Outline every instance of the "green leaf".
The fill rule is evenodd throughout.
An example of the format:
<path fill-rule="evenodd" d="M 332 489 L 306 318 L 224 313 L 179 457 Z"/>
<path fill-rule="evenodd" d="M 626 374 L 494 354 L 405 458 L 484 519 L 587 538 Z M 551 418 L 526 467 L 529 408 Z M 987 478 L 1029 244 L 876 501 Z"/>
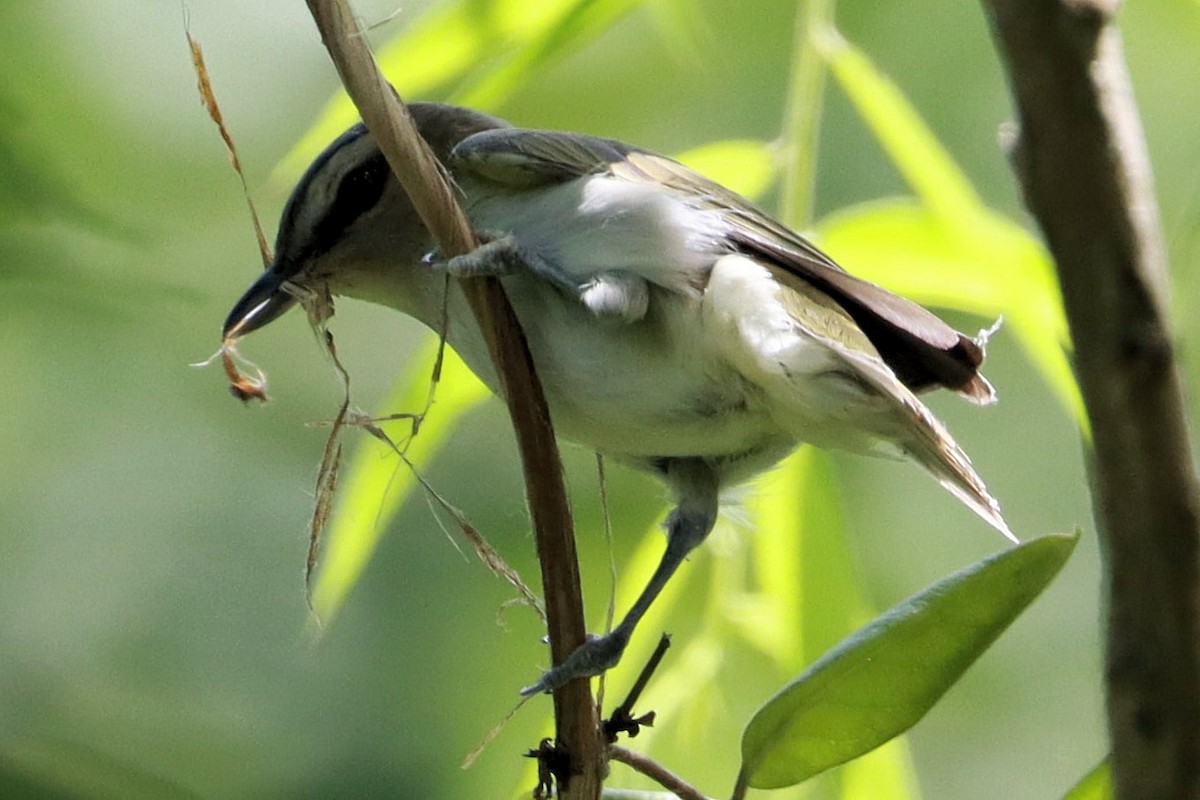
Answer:
<path fill-rule="evenodd" d="M 458 77 L 477 62 L 488 37 L 489 28 L 475 11 L 474 4 L 460 1 L 434 6 L 378 51 L 377 57 L 382 72 L 405 98 L 422 96 Z M 358 113 L 343 89 L 339 88 L 309 128 L 275 168 L 271 181 L 283 184 L 294 182 L 318 153 L 343 131 L 358 120 Z"/>
<path fill-rule="evenodd" d="M 967 177 L 897 86 L 874 66 L 867 56 L 834 31 L 819 40 L 833 74 L 888 156 L 918 196 L 940 214 L 952 219 L 983 208 L 983 204 Z"/>
<path fill-rule="evenodd" d="M 386 444 L 371 437 L 362 437 L 346 469 L 347 478 L 339 493 L 337 506 L 327 533 L 321 567 L 313 588 L 313 607 L 319 619 L 328 626 L 362 573 L 388 524 L 416 486 L 415 477 Z M 464 415 L 489 396 L 488 391 L 452 350 L 447 348 L 434 404 L 407 448 L 407 457 L 418 469 L 430 463 Z M 425 406 L 429 390 L 429 380 L 437 343 L 435 338 L 425 349 L 424 354 L 412 359 L 409 368 L 386 398 L 381 413 L 416 412 Z M 409 425 L 407 420 L 392 425 Z"/>
<path fill-rule="evenodd" d="M 753 529 L 753 566 L 758 590 L 726 611 L 743 637 L 773 660 L 787 674 L 793 674 L 870 618 L 854 560 L 848 548 L 837 483 L 828 453 L 809 447 L 800 449 L 774 469 L 756 481 L 754 493 L 745 501 Z"/>
<path fill-rule="evenodd" d="M 1112 800 L 1114 793 L 1111 780 L 1111 769 L 1109 761 L 1105 759 L 1090 771 L 1073 787 L 1064 795 L 1063 800 Z"/>
<path fill-rule="evenodd" d="M 914 725 L 1056 575 L 1079 540 L 1077 534 L 1041 537 L 974 564 L 901 603 L 835 647 L 760 708 L 742 734 L 742 772 L 750 787 L 779 788 L 792 785 L 868 752 Z"/>
<path fill-rule="evenodd" d="M 453 95 L 456 102 L 482 109 L 494 108 L 530 76 L 550 62 L 579 49 L 643 0 L 540 0 L 535 4 L 524 0 L 459 0 L 435 6 L 377 51 L 381 70 L 405 100 L 426 98 L 455 83 L 460 83 Z M 272 175 L 272 181 L 285 184 L 295 181 L 322 148 L 358 119 L 357 111 L 340 88 L 297 144 L 285 156 Z"/>
<path fill-rule="evenodd" d="M 1049 255 L 1035 237 L 1011 221 L 987 208 L 963 171 L 901 91 L 867 56 L 834 31 L 819 40 L 833 74 L 888 156 L 926 208 L 891 209 L 892 219 L 869 218 L 847 225 L 854 212 L 839 215 L 841 242 L 847 245 L 844 249 L 830 241 L 834 233 L 827 229 L 823 244 L 859 275 L 878 282 L 917 301 L 986 314 L 1001 314 L 1012 324 L 1027 354 L 1086 436 L 1089 432 L 1081 396 L 1067 357 L 1071 346 L 1057 282 Z M 854 244 L 874 252 L 855 252 Z M 918 245 L 906 253 L 905 245 Z"/>
<path fill-rule="evenodd" d="M 754 494 L 746 500 L 754 532 L 751 540 L 758 591 L 727 611 L 743 637 L 774 660 L 787 676 L 795 673 L 871 617 L 862 582 L 847 540 L 833 459 L 825 452 L 808 446 L 797 451 L 777 468 L 756 481 Z M 899 737 L 831 776 L 831 784 L 840 784 L 839 797 L 881 800 L 910 800 L 917 797 L 915 773 L 906 743 Z"/>
<path fill-rule="evenodd" d="M 558 13 L 543 14 L 544 22 L 532 36 L 499 64 L 487 68 L 483 74 L 455 94 L 453 100 L 467 106 L 488 108 L 495 107 L 512 93 L 520 84 L 555 60 L 578 51 L 605 31 L 622 16 L 644 0 L 582 0 L 529 3 L 525 0 L 507 3 L 509 18 L 519 20 L 529 15 L 529 10 L 536 6 L 553 6 Z"/>

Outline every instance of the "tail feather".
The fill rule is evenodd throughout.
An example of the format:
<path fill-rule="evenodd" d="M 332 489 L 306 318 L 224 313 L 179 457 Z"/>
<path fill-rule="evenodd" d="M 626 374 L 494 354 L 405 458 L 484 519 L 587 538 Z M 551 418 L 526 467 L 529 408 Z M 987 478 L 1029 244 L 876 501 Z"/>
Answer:
<path fill-rule="evenodd" d="M 794 324 L 794 340 L 780 344 L 776 322 L 757 329 L 731 299 L 727 307 L 708 297 L 744 298 L 746 291 L 763 286 L 762 264 L 735 254 L 719 259 L 713 270 L 706 295 L 718 320 L 736 320 L 730 341 L 737 362 L 759 365 L 767 378 L 783 378 L 777 396 L 798 437 L 819 445 L 880 454 L 899 453 L 925 468 L 947 490 L 1009 540 L 1018 541 L 1003 518 L 1000 508 L 955 440 L 890 365 L 856 319 L 825 290 L 784 270 L 766 264 L 770 294 Z M 953 384 L 959 394 L 982 406 L 995 402 L 995 389 L 978 371 L 988 339 L 999 328 L 1000 320 L 971 340 L 936 321 L 937 329 L 951 332 L 970 365 L 971 376 Z M 813 352 L 813 342 L 824 347 L 833 367 Z M 763 349 L 762 340 L 773 342 L 768 352 Z M 915 318 L 926 319 L 923 309 Z"/>
<path fill-rule="evenodd" d="M 933 475 L 938 483 L 1012 542 L 1019 543 L 1004 519 L 998 502 L 990 493 L 972 465 L 969 458 L 945 428 L 922 403 L 914 397 L 906 404 L 915 414 L 914 425 L 909 428 L 911 436 L 901 445 L 906 454 Z"/>

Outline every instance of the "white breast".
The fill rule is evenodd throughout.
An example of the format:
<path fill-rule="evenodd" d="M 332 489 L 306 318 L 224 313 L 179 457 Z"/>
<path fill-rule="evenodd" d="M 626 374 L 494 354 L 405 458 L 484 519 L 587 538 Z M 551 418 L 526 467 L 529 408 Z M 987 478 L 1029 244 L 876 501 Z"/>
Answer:
<path fill-rule="evenodd" d="M 612 456 L 636 458 L 684 455 L 729 455 L 752 449 L 769 433 L 777 433 L 753 386 L 743 380 L 704 336 L 697 301 L 656 290 L 645 318 L 634 323 L 598 319 L 582 306 L 540 283 L 513 277 L 504 282 L 528 338 L 558 429 L 566 436 Z"/>

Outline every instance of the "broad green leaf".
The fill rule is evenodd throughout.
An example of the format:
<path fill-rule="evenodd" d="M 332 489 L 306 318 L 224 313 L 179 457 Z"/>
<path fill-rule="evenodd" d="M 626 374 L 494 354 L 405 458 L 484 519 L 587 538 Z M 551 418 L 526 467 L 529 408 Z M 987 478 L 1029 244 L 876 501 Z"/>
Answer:
<path fill-rule="evenodd" d="M 355 449 L 345 472 L 347 477 L 340 491 L 332 523 L 327 531 L 321 567 L 313 588 L 313 605 L 319 619 L 326 625 L 334 618 L 368 562 L 389 522 L 416 486 L 414 475 L 385 443 L 364 435 Z M 418 469 L 428 464 L 451 435 L 461 418 L 489 395 L 488 391 L 452 350 L 447 348 L 434 404 L 407 448 L 407 457 Z M 421 355 L 412 359 L 409 368 L 384 402 L 381 415 L 403 412 L 419 412 L 425 405 L 429 390 L 429 382 L 437 341 L 432 340 Z M 399 421 L 391 425 L 407 426 L 409 421 Z"/>
<path fill-rule="evenodd" d="M 984 560 L 942 580 L 890 610 L 834 648 L 758 710 L 744 732 L 742 743 L 743 773 L 750 787 L 777 788 L 793 785 L 876 748 L 916 723 L 960 676 L 1046 586 L 1063 565 L 1079 539 L 1077 534 L 1043 536 Z"/>
<path fill-rule="evenodd" d="M 880 284 L 915 301 L 994 318 L 1001 316 L 1068 412 L 1086 431 L 1086 421 L 1080 393 L 1067 357 L 1070 347 L 1068 327 L 1049 255 L 1034 237 L 1004 216 L 982 207 L 972 212 L 972 220 L 967 229 L 960 229 L 926 206 L 909 199 L 893 199 L 857 205 L 829 216 L 818 227 L 822 246 L 857 275 Z"/>
<path fill-rule="evenodd" d="M 675 156 L 677 160 L 710 179 L 748 198 L 755 199 L 766 193 L 775 177 L 775 161 L 769 143 L 752 140 L 724 140 L 698 146 Z"/>
<path fill-rule="evenodd" d="M 1112 784 L 1110 763 L 1106 758 L 1089 772 L 1073 787 L 1064 795 L 1063 800 L 1112 800 L 1114 793 Z"/>

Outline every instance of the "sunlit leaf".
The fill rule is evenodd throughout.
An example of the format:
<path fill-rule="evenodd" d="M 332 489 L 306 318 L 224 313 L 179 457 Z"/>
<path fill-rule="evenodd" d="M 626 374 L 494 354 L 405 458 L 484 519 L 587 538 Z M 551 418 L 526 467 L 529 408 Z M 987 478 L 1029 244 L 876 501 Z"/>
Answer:
<path fill-rule="evenodd" d="M 724 140 L 695 147 L 677 155 L 676 159 L 703 175 L 748 198 L 754 199 L 762 196 L 769 188 L 775 177 L 775 162 L 769 143 L 752 140 Z"/>
<path fill-rule="evenodd" d="M 1085 435 L 1089 429 L 1080 394 L 1066 355 L 1071 349 L 1060 293 L 1048 253 L 1031 234 L 985 206 L 966 176 L 898 87 L 875 67 L 867 56 L 835 32 L 820 40 L 831 70 L 862 118 L 927 210 L 893 203 L 881 209 L 868 206 L 837 215 L 837 225 L 825 224 L 822 243 L 855 272 L 918 301 L 988 315 L 1003 315 L 1020 340 L 1026 352 Z"/>
<path fill-rule="evenodd" d="M 897 737 L 876 749 L 844 765 L 841 771 L 841 797 L 845 800 L 860 800 L 865 797 L 874 800 L 916 800 L 921 797 L 912 758 L 904 738 Z"/>
<path fill-rule="evenodd" d="M 524 0 L 459 0 L 434 6 L 378 51 L 378 58 L 382 72 L 406 100 L 425 99 L 434 94 L 446 95 L 453 84 L 458 84 L 453 100 L 480 109 L 493 108 L 532 74 L 587 43 L 642 0 L 540 0 L 535 4 Z M 343 91 L 339 89 L 313 124 L 277 167 L 271 179 L 281 183 L 293 183 L 320 150 L 358 119 L 358 114 Z"/>
<path fill-rule="evenodd" d="M 385 443 L 364 435 L 342 472 L 346 477 L 340 491 L 332 523 L 327 532 L 321 566 L 313 590 L 313 604 L 319 618 L 326 624 L 333 619 L 369 561 L 388 523 L 417 485 L 413 476 Z M 408 448 L 407 457 L 419 468 L 428 464 L 447 440 L 464 415 L 488 396 L 488 391 L 452 350 L 447 349 L 435 403 Z M 381 415 L 403 412 L 419 412 L 426 403 L 432 362 L 437 343 L 433 340 L 421 356 L 412 359 L 408 370 L 396 384 L 379 411 Z M 406 420 L 391 425 L 408 426 Z"/>
<path fill-rule="evenodd" d="M 1100 763 L 1089 772 L 1073 787 L 1064 795 L 1063 800 L 1112 800 L 1114 793 L 1112 785 L 1110 762 L 1106 759 Z"/>
<path fill-rule="evenodd" d="M 560 12 L 552 18 L 548 14 L 545 24 L 502 63 L 495 67 L 489 67 L 482 76 L 454 94 L 454 100 L 470 107 L 492 108 L 501 102 L 529 77 L 555 60 L 579 50 L 609 28 L 615 21 L 644 0 L 575 0 L 569 3 L 559 3 Z M 525 2 L 509 3 L 509 14 L 515 18 L 525 16 L 532 4 Z"/>
<path fill-rule="evenodd" d="M 405 99 L 420 99 L 455 80 L 479 64 L 486 55 L 488 44 L 494 49 L 503 47 L 511 37 L 520 39 L 520 31 L 496 31 L 491 14 L 479 14 L 481 3 L 460 0 L 434 5 L 377 52 L 381 70 Z M 277 167 L 274 178 L 282 182 L 293 182 L 320 150 L 358 119 L 358 112 L 340 87 L 313 124 Z M 531 25 L 542 24 L 543 15 L 531 14 L 526 18 Z"/>
<path fill-rule="evenodd" d="M 744 732 L 742 743 L 743 773 L 751 787 L 777 788 L 794 784 L 869 751 L 912 726 L 1044 588 L 1064 564 L 1079 539 L 1077 535 L 1049 535 L 1018 546 L 966 568 L 901 603 L 835 647 L 759 709 Z"/>
<path fill-rule="evenodd" d="M 790 674 L 806 665 L 868 618 L 860 581 L 847 545 L 837 489 L 828 455 L 814 448 L 802 448 L 757 482 L 754 496 L 748 500 L 754 532 L 754 571 L 758 586 L 750 607 L 730 611 L 742 634 L 775 659 L 779 667 Z"/>
<path fill-rule="evenodd" d="M 709 62 L 711 49 L 719 46 L 719 38 L 713 27 L 712 22 L 705 14 L 697 13 L 696 0 L 642 0 L 655 23 L 656 30 L 666 46 L 677 61 L 699 66 Z"/>
<path fill-rule="evenodd" d="M 978 314 L 988 320 L 1003 316 L 1006 322 L 1001 337 L 1010 329 L 1060 401 L 1081 427 L 1087 426 L 1080 393 L 1068 360 L 1069 336 L 1060 294 L 1048 253 L 1032 235 L 1001 215 L 985 208 L 975 210 L 967 234 L 927 207 L 908 199 L 892 199 L 853 206 L 824 219 L 818 227 L 822 246 L 856 274 L 924 304 Z"/>

